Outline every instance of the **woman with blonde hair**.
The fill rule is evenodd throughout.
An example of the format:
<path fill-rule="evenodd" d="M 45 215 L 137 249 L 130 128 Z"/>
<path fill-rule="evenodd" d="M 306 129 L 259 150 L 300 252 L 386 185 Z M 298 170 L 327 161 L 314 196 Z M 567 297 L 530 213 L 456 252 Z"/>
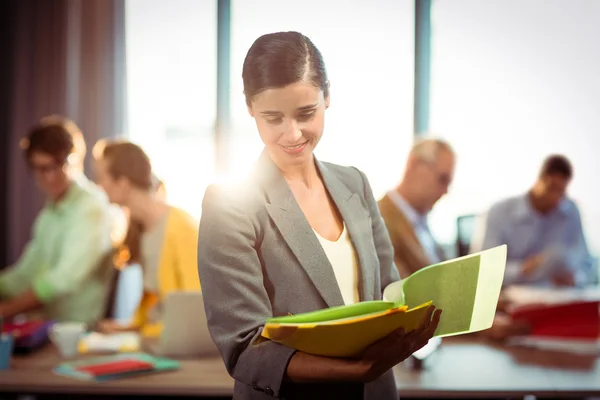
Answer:
<path fill-rule="evenodd" d="M 104 320 L 99 325 L 99 330 L 106 333 L 119 331 L 138 330 L 145 336 L 158 336 L 161 330 L 162 306 L 164 300 L 170 292 L 189 290 L 200 290 L 200 284 L 197 271 L 197 253 L 196 246 L 198 234 L 198 226 L 191 216 L 182 210 L 167 204 L 162 196 L 157 194 L 155 182 L 149 157 L 138 145 L 127 141 L 99 142 L 94 150 L 95 166 L 99 184 L 106 192 L 111 202 L 115 203 L 126 209 L 129 214 L 129 227 L 121 250 L 115 259 L 118 267 L 136 263 L 141 265 L 143 273 L 143 295 L 131 324 L 127 326 L 120 325 L 116 320 Z"/>

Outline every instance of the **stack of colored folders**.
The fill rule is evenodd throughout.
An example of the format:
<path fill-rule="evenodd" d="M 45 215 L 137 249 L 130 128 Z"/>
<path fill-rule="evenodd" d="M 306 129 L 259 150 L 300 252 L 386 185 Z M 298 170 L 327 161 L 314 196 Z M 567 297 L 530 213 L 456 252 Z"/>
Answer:
<path fill-rule="evenodd" d="M 509 311 L 513 319 L 527 322 L 532 327 L 529 335 L 511 339 L 509 343 L 551 350 L 600 354 L 600 288 L 579 289 L 573 288 L 562 289 L 552 288 L 512 287 L 506 291 L 507 300 L 513 305 Z"/>
<path fill-rule="evenodd" d="M 131 353 L 127 354 L 120 354 L 62 363 L 54 371 L 56 374 L 80 380 L 87 380 L 100 382 L 128 377 L 170 371 L 179 369 L 180 365 L 178 361 L 160 357 L 155 357 L 145 353 Z"/>
<path fill-rule="evenodd" d="M 278 341 L 288 346 L 307 353 L 335 357 L 345 357 L 357 355 L 369 345 L 392 331 L 396 327 L 404 327 L 408 330 L 418 327 L 424 317 L 429 302 L 409 311 L 407 306 L 399 306 L 392 302 L 378 301 L 371 301 L 358 303 L 353 305 L 328 308 L 320 312 L 307 313 L 286 317 L 269 319 L 263 330 L 263 336 L 274 341 Z"/>
<path fill-rule="evenodd" d="M 399 328 L 403 328 L 408 332 L 418 327 L 424 320 L 428 306 L 432 304 L 444 311 L 435 335 L 439 337 L 458 335 L 488 329 L 492 325 L 502 284 L 506 262 L 506 245 L 488 250 L 427 267 L 416 272 L 407 278 L 389 285 L 384 292 L 384 300 L 368 301 L 293 315 L 270 318 L 265 321 L 262 336 L 268 339 L 310 354 L 334 357 L 350 357 L 358 355 L 371 344 Z"/>

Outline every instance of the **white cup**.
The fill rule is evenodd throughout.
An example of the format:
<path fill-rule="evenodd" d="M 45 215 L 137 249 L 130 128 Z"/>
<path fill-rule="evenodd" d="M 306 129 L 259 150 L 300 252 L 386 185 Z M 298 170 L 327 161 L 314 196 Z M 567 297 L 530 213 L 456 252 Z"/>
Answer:
<path fill-rule="evenodd" d="M 52 342 L 58 349 L 62 357 L 68 358 L 76 356 L 78 352 L 78 344 L 80 339 L 81 339 L 87 328 L 86 323 L 74 322 L 60 322 L 53 324 L 49 330 L 49 337 Z"/>

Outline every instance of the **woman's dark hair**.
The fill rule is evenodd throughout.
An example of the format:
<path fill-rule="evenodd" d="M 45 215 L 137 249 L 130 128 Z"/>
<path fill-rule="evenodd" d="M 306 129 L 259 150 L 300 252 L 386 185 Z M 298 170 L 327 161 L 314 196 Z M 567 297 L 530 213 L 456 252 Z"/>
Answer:
<path fill-rule="evenodd" d="M 329 92 L 327 72 L 323 58 L 320 52 L 309 38 L 297 32 L 278 32 L 261 36 L 251 46 L 244 61 L 242 75 L 246 100 L 248 107 L 256 95 L 269 88 L 279 88 L 301 81 L 309 82 L 322 90 L 326 98 Z"/>
<path fill-rule="evenodd" d="M 114 180 L 124 177 L 129 180 L 131 184 L 139 189 L 150 191 L 154 185 L 154 178 L 151 163 L 149 157 L 140 146 L 126 140 L 114 140 L 110 141 L 104 140 L 100 140 L 96 145 L 93 152 L 96 159 L 101 159 L 107 162 L 108 172 Z"/>
<path fill-rule="evenodd" d="M 57 115 L 51 115 L 41 119 L 36 126 L 32 128 L 27 137 L 20 141 L 20 146 L 24 153 L 26 160 L 29 161 L 34 153 L 38 152 L 48 154 L 60 165 L 64 164 L 68 159 L 71 154 L 77 154 L 82 161 L 85 156 L 86 149 L 82 134 L 78 126 L 70 119 Z"/>

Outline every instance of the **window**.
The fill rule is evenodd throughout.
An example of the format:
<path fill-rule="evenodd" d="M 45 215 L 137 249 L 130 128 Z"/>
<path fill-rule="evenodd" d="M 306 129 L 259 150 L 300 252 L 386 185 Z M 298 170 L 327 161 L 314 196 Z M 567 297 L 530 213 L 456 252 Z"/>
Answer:
<path fill-rule="evenodd" d="M 600 225 L 591 223 L 600 220 L 600 193 L 595 175 L 600 168 L 598 129 L 600 125 L 600 77 L 600 47 L 597 42 L 600 32 L 600 2 L 589 0 L 531 0 L 527 1 L 509 0 L 483 1 L 475 0 L 438 0 L 432 3 L 432 35 L 431 130 L 447 139 L 454 145 L 459 156 L 455 181 L 448 195 L 432 213 L 431 225 L 440 240 L 454 241 L 457 216 L 486 210 L 492 203 L 506 197 L 523 193 L 534 183 L 543 159 L 551 153 L 559 152 L 569 157 L 574 165 L 575 175 L 569 193 L 579 204 L 590 248 L 597 253 L 600 249 Z"/>
<path fill-rule="evenodd" d="M 363 170 L 368 176 L 376 196 L 381 196 L 400 179 L 406 153 L 412 142 L 413 118 L 414 21 L 413 2 L 390 0 L 339 2 L 312 0 L 305 1 L 298 7 L 291 7 L 289 2 L 278 0 L 232 1 L 232 98 L 233 137 L 231 143 L 231 169 L 234 173 L 246 170 L 256 159 L 263 147 L 252 118 L 248 115 L 244 99 L 241 75 L 244 58 L 253 41 L 263 34 L 281 31 L 296 30 L 308 36 L 323 53 L 331 82 L 331 106 L 327 112 L 327 129 L 315 153 L 320 159 L 344 165 L 353 165 Z"/>
<path fill-rule="evenodd" d="M 159 177 L 165 182 L 169 202 L 199 217 L 205 187 L 214 179 L 214 125 L 216 110 L 216 30 L 217 17 L 215 1 L 181 0 L 127 0 L 126 7 L 127 82 L 129 139 L 141 145 L 147 152 Z"/>

